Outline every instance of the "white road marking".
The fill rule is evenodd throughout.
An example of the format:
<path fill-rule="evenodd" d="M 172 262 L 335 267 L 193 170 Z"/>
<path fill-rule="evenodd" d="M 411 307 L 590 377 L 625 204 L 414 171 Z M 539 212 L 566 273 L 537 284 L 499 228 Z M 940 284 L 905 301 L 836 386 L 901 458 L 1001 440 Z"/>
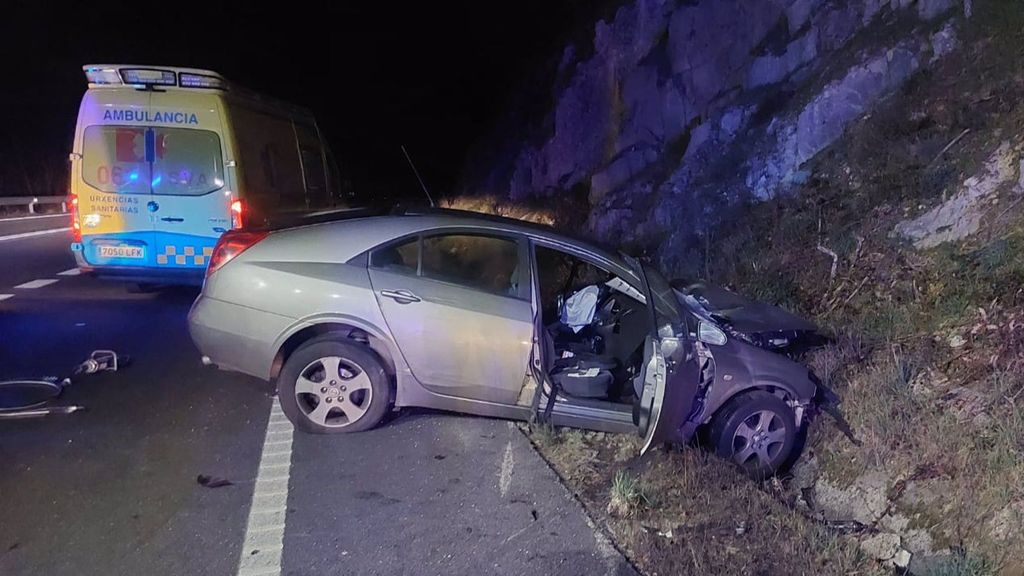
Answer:
<path fill-rule="evenodd" d="M 286 517 L 293 428 L 281 410 L 278 397 L 274 397 L 270 413 L 247 524 L 246 534 L 236 574 L 240 576 L 279 576 L 281 572 L 281 560 Z"/>
<path fill-rule="evenodd" d="M 499 474 L 499 490 L 502 498 L 506 497 L 511 486 L 514 464 L 514 458 L 512 440 L 510 439 L 507 443 Z M 511 429 L 513 424 L 509 423 Z"/>
<path fill-rule="evenodd" d="M 14 296 L 14 294 L 0 294 L 0 301 L 1 301 L 5 300 Z"/>
<path fill-rule="evenodd" d="M 57 282 L 57 279 L 37 279 L 18 285 L 13 288 L 18 289 L 35 289 L 43 287 Z"/>
<path fill-rule="evenodd" d="M 32 237 L 60 232 L 65 232 L 69 230 L 69 228 L 66 227 L 60 228 L 38 231 L 15 234 L 12 235 L 0 236 L 0 241 L 9 240 L 13 240 Z"/>
<path fill-rule="evenodd" d="M 78 276 L 82 271 L 78 268 L 71 268 L 73 269 L 66 270 L 57 274 L 59 276 Z"/>
<path fill-rule="evenodd" d="M 29 216 L 6 218 L 0 218 L 0 223 L 8 221 L 13 221 L 26 220 L 46 218 L 55 218 L 57 217 L 70 218 L 70 213 L 63 213 L 59 214 L 37 215 Z"/>

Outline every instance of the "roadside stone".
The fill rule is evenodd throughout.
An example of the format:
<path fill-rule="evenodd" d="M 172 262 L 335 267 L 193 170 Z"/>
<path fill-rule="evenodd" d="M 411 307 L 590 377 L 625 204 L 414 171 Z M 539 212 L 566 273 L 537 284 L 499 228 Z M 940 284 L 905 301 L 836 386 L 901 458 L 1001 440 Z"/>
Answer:
<path fill-rule="evenodd" d="M 879 533 L 861 541 L 860 546 L 861 550 L 868 556 L 873 559 L 881 561 L 893 560 L 900 548 L 900 538 L 897 534 L 889 533 Z"/>
<path fill-rule="evenodd" d="M 815 485 L 816 504 L 825 512 L 827 517 L 839 520 L 854 520 L 867 525 L 874 525 L 886 511 L 888 504 L 887 492 L 890 482 L 889 474 L 881 470 L 871 470 L 859 476 L 847 489 L 841 487 L 821 477 Z"/>
<path fill-rule="evenodd" d="M 900 549 L 894 556 L 892 559 L 893 564 L 897 567 L 903 569 L 908 568 L 911 562 L 912 558 L 912 554 L 908 551 L 904 549 Z"/>
<path fill-rule="evenodd" d="M 1004 142 L 988 159 L 980 173 L 965 180 L 959 192 L 951 198 L 917 217 L 898 223 L 893 233 L 911 240 L 917 249 L 931 248 L 947 242 L 960 240 L 972 235 L 980 229 L 985 212 L 996 200 L 1001 186 L 1019 177 L 1017 172 L 1019 163 L 1018 153 L 1008 142 Z"/>
<path fill-rule="evenodd" d="M 886 530 L 898 534 L 902 534 L 909 524 L 910 520 L 905 516 L 901 514 L 887 514 L 879 520 L 879 525 Z"/>
<path fill-rule="evenodd" d="M 917 528 L 906 531 L 902 535 L 902 546 L 914 555 L 930 555 L 934 553 L 933 547 L 934 541 L 930 533 L 924 529 Z"/>
<path fill-rule="evenodd" d="M 989 533 L 994 540 L 1001 541 L 1007 541 L 1013 536 L 1019 534 L 1024 528 L 1024 499 L 1010 504 L 1005 507 L 993 516 L 989 523 Z"/>

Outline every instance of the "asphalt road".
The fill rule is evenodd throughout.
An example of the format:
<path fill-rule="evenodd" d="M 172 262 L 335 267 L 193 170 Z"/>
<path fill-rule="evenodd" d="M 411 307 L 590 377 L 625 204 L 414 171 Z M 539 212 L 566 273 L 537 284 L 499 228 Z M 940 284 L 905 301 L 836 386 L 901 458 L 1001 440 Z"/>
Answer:
<path fill-rule="evenodd" d="M 581 508 L 517 430 L 506 422 L 423 411 L 398 414 L 378 429 L 356 435 L 316 436 L 288 432 L 290 452 L 270 453 L 282 424 L 268 423 L 273 401 L 267 385 L 255 379 L 202 367 L 186 332 L 185 316 L 196 291 L 183 289 L 129 295 L 122 286 L 79 275 L 59 275 L 73 268 L 66 231 L 0 242 L 0 377 L 65 375 L 94 348 L 111 348 L 134 359 L 126 369 L 80 378 L 56 402 L 86 406 L 85 412 L 30 420 L 0 420 L 0 574 L 184 574 L 237 575 L 241 558 L 271 559 L 265 574 L 632 574 L 630 566 L 589 523 Z M 285 458 L 272 481 L 283 483 L 278 552 L 255 546 L 266 523 L 254 520 L 261 510 L 253 498 L 273 456 Z M 210 489 L 196 483 L 199 473 L 229 479 L 233 485 Z"/>

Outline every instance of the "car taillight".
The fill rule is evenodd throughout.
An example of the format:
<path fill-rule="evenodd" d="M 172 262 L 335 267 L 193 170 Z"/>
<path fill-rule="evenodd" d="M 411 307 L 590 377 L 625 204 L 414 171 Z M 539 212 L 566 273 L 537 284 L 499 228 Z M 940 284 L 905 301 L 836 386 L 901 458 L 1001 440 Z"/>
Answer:
<path fill-rule="evenodd" d="M 79 222 L 78 198 L 76 194 L 72 193 L 69 195 L 70 205 L 71 223 L 73 242 L 78 243 L 82 241 L 82 234 L 80 220 Z"/>
<path fill-rule="evenodd" d="M 263 239 L 267 236 L 267 232 L 240 231 L 236 230 L 225 232 L 215 245 L 205 276 L 209 276 L 237 256 Z"/>
<path fill-rule="evenodd" d="M 244 224 L 244 205 L 242 200 L 233 200 L 230 205 L 232 229 L 238 229 L 243 228 Z"/>

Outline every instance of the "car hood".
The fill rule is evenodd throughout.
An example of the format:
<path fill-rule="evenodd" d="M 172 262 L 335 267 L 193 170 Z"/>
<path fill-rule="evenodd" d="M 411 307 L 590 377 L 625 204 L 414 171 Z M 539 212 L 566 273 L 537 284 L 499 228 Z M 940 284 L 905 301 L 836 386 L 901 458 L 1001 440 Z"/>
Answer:
<path fill-rule="evenodd" d="M 775 350 L 820 343 L 821 339 L 818 326 L 811 322 L 774 305 L 749 300 L 724 288 L 704 283 L 697 283 L 684 286 L 676 286 L 677 289 L 692 296 L 698 300 L 712 317 L 731 333 L 741 336 L 762 347 Z"/>

